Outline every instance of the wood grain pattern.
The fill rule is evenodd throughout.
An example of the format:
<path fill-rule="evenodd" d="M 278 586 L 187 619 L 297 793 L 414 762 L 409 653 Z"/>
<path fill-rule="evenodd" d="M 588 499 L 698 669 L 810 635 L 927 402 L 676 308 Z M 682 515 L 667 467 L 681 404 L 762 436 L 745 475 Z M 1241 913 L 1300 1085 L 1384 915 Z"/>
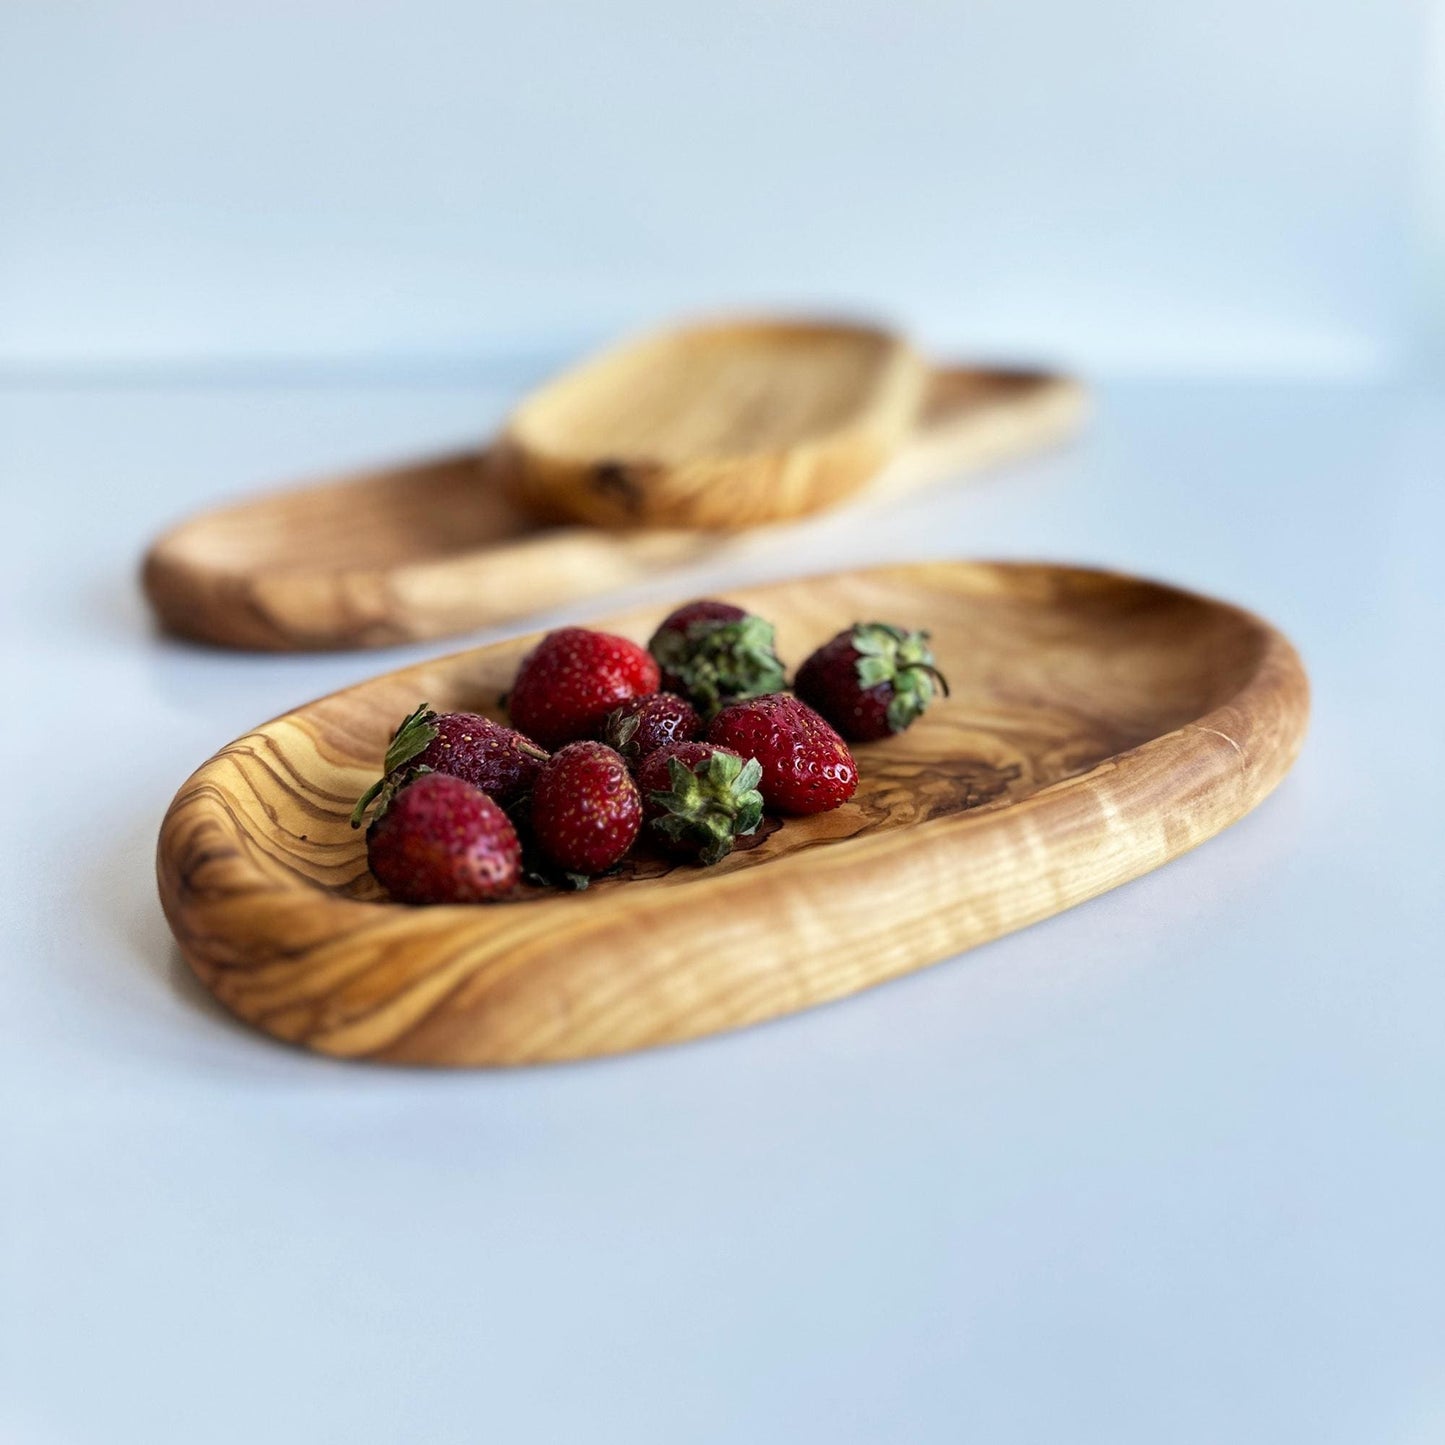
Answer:
<path fill-rule="evenodd" d="M 862 783 L 854 800 L 834 813 L 770 824 L 744 849 L 708 871 L 644 855 L 586 892 L 485 907 L 409 908 L 384 901 L 366 869 L 363 838 L 346 823 L 354 799 L 375 775 L 391 728 L 419 700 L 492 712 L 532 637 L 467 651 L 379 677 L 278 718 L 223 749 L 180 789 L 163 823 L 157 857 L 162 904 L 184 955 L 204 984 L 235 1014 L 277 1038 L 334 1055 L 405 1063 L 487 1065 L 579 1058 L 668 1043 L 785 1014 L 886 980 L 1041 919 L 1156 867 L 1236 821 L 1272 789 L 1293 761 L 1305 731 L 1308 686 L 1294 649 L 1266 623 L 1227 605 L 1128 577 L 1063 567 L 933 562 L 810 578 L 729 594 L 776 620 L 783 657 L 794 662 L 849 619 L 883 617 L 929 627 L 955 692 L 904 736 L 858 749 Z M 606 624 L 642 640 L 667 608 Z"/>
<path fill-rule="evenodd" d="M 855 492 L 901 448 L 925 400 L 929 369 L 902 338 L 872 327 L 804 321 L 732 320 L 673 328 L 624 341 L 559 376 L 526 400 L 511 416 L 497 442 L 493 460 L 504 489 L 525 511 L 542 517 L 600 525 L 738 530 L 807 514 L 836 504 Z"/>
<path fill-rule="evenodd" d="M 488 453 L 478 450 L 267 495 L 203 513 L 171 529 L 152 546 L 144 562 L 143 585 L 161 625 L 180 635 L 229 647 L 264 650 L 304 650 L 371 647 L 445 636 L 510 620 L 657 575 L 657 570 L 711 554 L 728 543 L 716 533 L 651 528 L 622 531 L 537 521 L 505 498 Z M 1078 384 L 1052 374 L 957 368 L 935 372 L 911 441 L 874 484 L 891 495 L 1055 441 L 1073 430 L 1083 410 Z"/>

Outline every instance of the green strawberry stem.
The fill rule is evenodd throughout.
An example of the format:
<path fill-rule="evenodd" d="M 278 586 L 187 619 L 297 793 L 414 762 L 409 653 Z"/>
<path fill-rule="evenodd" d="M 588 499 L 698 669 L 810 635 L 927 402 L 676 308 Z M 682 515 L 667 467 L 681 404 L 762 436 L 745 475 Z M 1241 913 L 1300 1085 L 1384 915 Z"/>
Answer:
<path fill-rule="evenodd" d="M 929 645 L 930 635 L 925 631 L 909 632 L 887 622 L 855 623 L 852 634 L 852 646 L 858 654 L 856 670 L 859 683 L 865 690 L 885 683 L 893 690 L 887 708 L 888 725 L 893 732 L 902 732 L 915 721 L 933 700 L 936 688 L 946 697 L 950 694 L 947 680 L 938 668 Z"/>
<path fill-rule="evenodd" d="M 668 631 L 654 641 L 653 653 L 664 673 L 675 679 L 706 721 L 728 703 L 783 690 L 787 684 L 785 671 L 775 652 L 775 631 L 771 622 L 751 614 L 735 621 L 698 620 L 682 631 Z"/>
<path fill-rule="evenodd" d="M 604 740 L 617 751 L 626 755 L 626 749 L 639 730 L 641 723 L 636 715 L 620 716 L 620 710 L 615 710 L 608 717 L 604 726 Z"/>
<path fill-rule="evenodd" d="M 350 817 L 351 828 L 359 828 L 369 807 L 385 790 L 394 789 L 396 774 L 426 749 L 438 734 L 434 724 L 437 714 L 424 701 L 398 725 L 384 755 L 382 776 L 359 799 Z"/>
<path fill-rule="evenodd" d="M 759 762 L 716 751 L 693 771 L 676 757 L 668 759 L 670 789 L 653 791 L 649 798 L 663 813 L 653 819 L 653 826 L 670 841 L 696 851 L 700 861 L 711 866 L 731 853 L 735 836 L 752 834 L 761 822 L 764 801 L 757 787 L 763 773 Z"/>

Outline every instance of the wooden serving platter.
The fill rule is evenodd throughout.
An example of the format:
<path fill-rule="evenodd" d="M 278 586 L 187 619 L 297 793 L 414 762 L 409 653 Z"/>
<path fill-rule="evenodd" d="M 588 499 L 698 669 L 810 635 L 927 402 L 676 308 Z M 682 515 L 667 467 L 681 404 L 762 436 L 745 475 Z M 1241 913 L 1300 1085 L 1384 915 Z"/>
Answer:
<path fill-rule="evenodd" d="M 385 901 L 366 869 L 363 837 L 346 820 L 356 797 L 375 776 L 391 728 L 419 701 L 492 712 L 533 638 L 524 637 L 394 671 L 281 716 L 220 751 L 181 788 L 164 819 L 157 852 L 161 900 L 182 952 L 204 985 L 233 1013 L 279 1039 L 337 1056 L 413 1064 L 492 1065 L 582 1058 L 663 1044 L 776 1017 L 877 984 L 1044 918 L 1155 868 L 1239 819 L 1276 786 L 1300 749 L 1309 706 L 1306 678 L 1291 644 L 1264 622 L 1231 606 L 1128 576 L 1046 565 L 929 563 L 809 578 L 727 594 L 776 622 L 782 656 L 792 664 L 851 620 L 877 617 L 929 628 L 954 692 L 905 735 L 857 749 L 862 782 L 853 801 L 831 814 L 767 824 L 750 845 L 710 870 L 643 856 L 584 892 L 493 906 L 410 908 Z M 642 641 L 667 608 L 599 623 Z"/>
<path fill-rule="evenodd" d="M 520 476 L 548 475 L 541 467 L 520 470 L 515 442 L 479 449 L 295 487 L 200 513 L 169 530 L 152 545 L 142 567 L 142 585 L 161 625 L 179 635 L 227 647 L 279 651 L 364 648 L 445 636 L 506 622 L 655 576 L 659 570 L 716 553 L 729 539 L 719 532 L 650 526 L 625 529 L 543 520 L 506 494 Z M 905 444 L 864 494 L 895 495 L 1056 441 L 1074 429 L 1083 413 L 1083 390 L 1073 379 L 1047 372 L 951 367 L 931 372 L 923 404 Z"/>
<path fill-rule="evenodd" d="M 494 461 L 505 491 L 532 515 L 610 526 L 686 527 L 730 531 L 800 516 L 834 505 L 856 491 L 899 451 L 913 430 L 930 381 L 927 362 L 902 336 L 877 327 L 843 322 L 771 317 L 733 318 L 673 326 L 625 340 L 565 372 L 523 402 L 509 418 L 495 446 Z"/>

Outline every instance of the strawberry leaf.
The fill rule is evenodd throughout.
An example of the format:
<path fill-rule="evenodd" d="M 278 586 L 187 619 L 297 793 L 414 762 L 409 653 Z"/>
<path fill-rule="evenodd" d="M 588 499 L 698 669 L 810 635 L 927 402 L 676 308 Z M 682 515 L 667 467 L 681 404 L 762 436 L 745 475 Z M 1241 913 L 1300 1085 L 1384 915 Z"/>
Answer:
<path fill-rule="evenodd" d="M 352 828 L 359 828 L 370 805 L 379 798 L 383 798 L 382 811 L 402 781 L 408 781 L 411 775 L 401 778 L 402 770 L 426 749 L 437 735 L 436 714 L 424 701 L 399 724 L 392 737 L 384 756 L 382 777 L 361 796 L 352 812 L 350 820 Z"/>
<path fill-rule="evenodd" d="M 890 731 L 901 732 L 918 719 L 940 691 L 948 696 L 948 684 L 935 663 L 927 631 L 908 632 L 892 624 L 871 622 L 855 624 L 850 641 L 857 655 L 855 668 L 859 686 L 866 690 L 885 684 L 891 689 L 886 715 Z"/>

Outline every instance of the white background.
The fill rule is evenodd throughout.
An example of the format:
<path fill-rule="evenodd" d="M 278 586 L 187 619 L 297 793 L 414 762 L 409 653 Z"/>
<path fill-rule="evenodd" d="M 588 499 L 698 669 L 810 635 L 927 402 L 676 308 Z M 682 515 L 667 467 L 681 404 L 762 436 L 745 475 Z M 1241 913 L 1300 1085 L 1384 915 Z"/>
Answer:
<path fill-rule="evenodd" d="M 1417 346 L 1431 241 L 1440 239 L 1440 30 L 1424 0 L 1154 0 L 890 0 L 476 4 L 445 0 L 270 0 L 198 6 L 171 0 L 3 0 L 0 36 L 0 363 L 55 366 L 298 360 L 433 367 L 500 350 L 564 348 L 672 311 L 733 301 L 856 306 L 898 318 L 939 346 L 1055 354 L 1087 369 L 1334 371 L 1395 363 Z"/>
<path fill-rule="evenodd" d="M 1435 382 L 1442 119 L 1427 8 L 1389 3 L 676 5 L 0 4 L 0 652 L 5 659 L 0 830 L 0 1440 L 6 1445 L 251 1445 L 268 1442 L 698 1442 L 1432 1445 L 1445 1436 L 1445 1108 L 1441 739 L 1445 414 Z M 1096 418 L 1077 446 L 877 513 L 848 512 L 583 610 L 718 590 L 739 579 L 919 555 L 1043 556 L 1129 567 L 1260 610 L 1300 644 L 1316 690 L 1313 729 L 1299 767 L 1259 812 L 1185 859 L 1069 914 L 864 996 L 745 1033 L 608 1063 L 505 1073 L 439 1074 L 348 1067 L 285 1050 L 229 1022 L 188 978 L 155 903 L 151 856 L 161 812 L 191 768 L 262 717 L 437 647 L 323 657 L 238 657 L 153 636 L 133 581 L 144 543 L 175 515 L 259 484 L 474 441 L 574 346 L 672 310 L 757 300 L 846 305 L 900 317 L 941 354 L 1061 357 L 1096 383 Z"/>

